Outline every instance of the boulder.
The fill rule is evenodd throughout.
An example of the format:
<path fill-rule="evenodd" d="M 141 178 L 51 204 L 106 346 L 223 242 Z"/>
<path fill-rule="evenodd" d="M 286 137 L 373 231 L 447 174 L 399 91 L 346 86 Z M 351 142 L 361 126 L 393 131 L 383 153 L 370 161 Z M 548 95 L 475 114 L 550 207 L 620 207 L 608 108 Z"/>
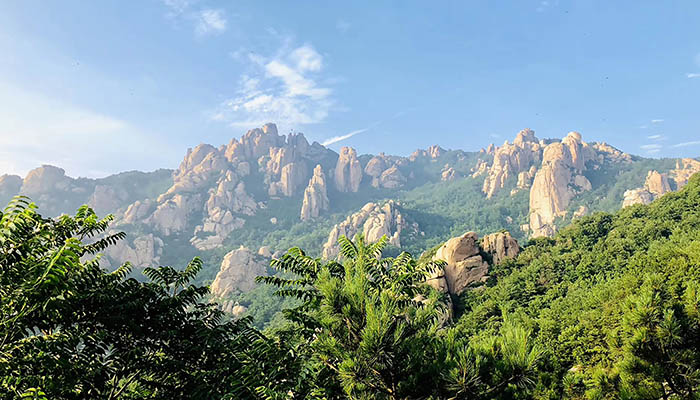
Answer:
<path fill-rule="evenodd" d="M 480 248 L 478 244 L 478 235 L 474 232 L 469 232 L 461 236 L 450 239 L 438 249 L 433 258 L 435 261 L 440 260 L 445 261 L 444 273 L 445 283 L 449 293 L 459 295 L 466 289 L 472 285 L 485 282 L 488 278 L 488 263 L 484 260 L 480 254 Z M 442 283 L 435 277 L 431 277 L 433 287 L 442 287 Z"/>
<path fill-rule="evenodd" d="M 507 258 L 515 258 L 520 252 L 520 248 L 518 242 L 507 232 L 499 232 L 490 234 L 484 236 L 482 242 L 482 247 L 484 252 L 491 255 L 491 257 L 493 264 L 497 264 Z"/>
<path fill-rule="evenodd" d="M 212 295 L 216 297 L 225 297 L 237 292 L 246 292 L 251 290 L 256 286 L 255 277 L 266 275 L 267 267 L 267 260 L 255 254 L 245 247 L 240 248 L 229 252 L 225 255 L 221 264 L 220 269 L 210 287 Z"/>

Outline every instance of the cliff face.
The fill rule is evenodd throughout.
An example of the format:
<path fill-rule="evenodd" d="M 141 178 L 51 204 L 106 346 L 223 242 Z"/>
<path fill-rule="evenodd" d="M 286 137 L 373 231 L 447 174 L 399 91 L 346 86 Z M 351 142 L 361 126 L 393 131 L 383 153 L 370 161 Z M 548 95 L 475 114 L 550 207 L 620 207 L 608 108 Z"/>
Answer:
<path fill-rule="evenodd" d="M 255 279 L 258 276 L 262 276 L 266 275 L 268 260 L 254 253 L 245 247 L 231 251 L 225 255 L 221 264 L 220 269 L 210 287 L 212 295 L 216 297 L 225 297 L 237 292 L 244 292 L 252 290 L 256 286 Z"/>
<path fill-rule="evenodd" d="M 349 147 L 342 147 L 340 151 L 339 157 L 336 165 L 334 174 L 336 187 L 339 192 L 358 192 L 362 179 L 363 171 L 355 150 Z"/>
<path fill-rule="evenodd" d="M 542 165 L 535 175 L 530 192 L 530 220 L 529 227 L 532 237 L 545 236 L 552 236 L 557 228 L 554 223 L 555 219 L 565 215 L 570 202 L 575 195 L 584 191 L 591 190 L 591 185 L 587 178 L 582 175 L 587 160 L 593 159 L 594 155 L 592 148 L 582 141 L 579 133 L 571 132 L 560 142 L 548 144 L 543 153 Z"/>
<path fill-rule="evenodd" d="M 539 164 L 542 153 L 542 147 L 532 130 L 526 129 L 519 132 L 512 145 L 507 141 L 500 147 L 493 148 L 493 163 L 487 170 L 485 166 L 479 166 L 476 172 L 477 176 L 485 172 L 487 174 L 483 186 L 482 190 L 489 199 L 499 190 L 505 186 L 507 180 L 513 176 L 517 176 L 522 172 L 528 171 L 533 164 Z"/>
<path fill-rule="evenodd" d="M 321 165 L 317 165 L 314 170 L 312 178 L 310 179 L 307 187 L 305 190 L 301 210 L 301 220 L 307 220 L 318 217 L 324 211 L 328 210 L 330 205 L 327 193 L 326 179 Z"/>

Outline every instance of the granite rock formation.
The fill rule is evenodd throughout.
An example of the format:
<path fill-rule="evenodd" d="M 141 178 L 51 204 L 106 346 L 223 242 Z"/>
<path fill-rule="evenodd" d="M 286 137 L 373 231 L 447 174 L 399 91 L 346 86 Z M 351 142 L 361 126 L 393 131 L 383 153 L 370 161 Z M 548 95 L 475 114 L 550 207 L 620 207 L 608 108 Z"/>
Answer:
<path fill-rule="evenodd" d="M 255 277 L 266 275 L 268 260 L 255 254 L 250 250 L 244 247 L 238 249 L 231 251 L 225 255 L 221 264 L 220 269 L 210 287 L 212 295 L 216 297 L 225 297 L 237 292 L 244 292 L 252 290 L 256 286 Z"/>
<path fill-rule="evenodd" d="M 310 179 L 307 187 L 305 190 L 301 210 L 301 220 L 307 220 L 316 218 L 324 211 L 328 210 L 330 206 L 327 191 L 326 179 L 321 165 L 317 165 L 314 169 L 312 178 Z"/>

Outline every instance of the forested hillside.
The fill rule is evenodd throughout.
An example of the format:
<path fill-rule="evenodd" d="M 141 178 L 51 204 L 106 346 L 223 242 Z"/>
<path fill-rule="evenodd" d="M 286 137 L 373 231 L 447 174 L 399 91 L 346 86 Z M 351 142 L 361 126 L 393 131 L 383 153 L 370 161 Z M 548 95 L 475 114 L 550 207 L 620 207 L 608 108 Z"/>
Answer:
<path fill-rule="evenodd" d="M 107 273 L 93 257 L 123 239 L 122 233 L 105 236 L 111 219 L 101 220 L 86 206 L 73 217 L 45 220 L 25 199 L 17 198 L 0 217 L 0 279 L 1 313 L 0 372 L 3 398 L 240 398 L 515 399 L 680 399 L 695 398 L 700 386 L 700 174 L 695 174 L 680 191 L 666 194 L 649 205 L 633 205 L 613 214 L 600 212 L 578 219 L 552 237 L 534 239 L 518 253 L 495 261 L 484 284 L 455 296 L 433 288 L 424 282 L 451 264 L 427 256 L 417 260 L 405 252 L 391 258 L 381 255 L 390 239 L 384 235 L 376 244 L 339 237 L 339 261 L 319 259 L 295 247 L 274 260 L 270 267 L 280 273 L 257 279 L 288 300 L 283 320 L 263 333 L 251 327 L 248 317 L 228 322 L 216 304 L 204 302 L 207 290 L 190 284 L 203 265 L 197 258 L 181 271 L 167 267 L 145 269 L 145 283 L 128 277 L 128 267 Z"/>

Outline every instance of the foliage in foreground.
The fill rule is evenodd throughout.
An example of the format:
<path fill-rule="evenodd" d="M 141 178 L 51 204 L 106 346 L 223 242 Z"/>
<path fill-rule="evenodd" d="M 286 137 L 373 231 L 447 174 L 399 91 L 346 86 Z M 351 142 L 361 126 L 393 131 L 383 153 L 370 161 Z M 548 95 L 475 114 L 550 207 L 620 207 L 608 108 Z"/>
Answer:
<path fill-rule="evenodd" d="M 0 398 L 100 399 L 155 398 L 204 398 L 220 397 L 237 389 L 241 382 L 238 371 L 244 361 L 256 347 L 253 343 L 260 340 L 258 333 L 250 328 L 248 321 L 222 322 L 223 314 L 213 305 L 199 302 L 209 289 L 187 284 L 201 268 L 201 262 L 195 258 L 181 272 L 169 267 L 149 268 L 144 272 L 151 280 L 146 283 L 126 278 L 129 272 L 128 264 L 110 273 L 100 268 L 95 254 L 122 238 L 124 234 L 104 235 L 111 218 L 99 219 L 88 207 L 81 207 L 74 217 L 63 216 L 55 220 L 42 218 L 25 198 L 16 198 L 0 216 Z"/>

